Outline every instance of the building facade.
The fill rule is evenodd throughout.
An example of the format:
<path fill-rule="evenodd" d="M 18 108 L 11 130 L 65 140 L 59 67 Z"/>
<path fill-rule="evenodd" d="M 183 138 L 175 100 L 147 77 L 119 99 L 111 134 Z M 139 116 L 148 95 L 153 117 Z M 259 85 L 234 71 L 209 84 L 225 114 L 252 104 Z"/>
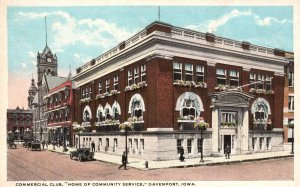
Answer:
<path fill-rule="evenodd" d="M 283 108 L 284 114 L 284 146 L 285 150 L 290 150 L 291 148 L 292 137 L 293 131 L 289 126 L 289 125 L 294 124 L 294 54 L 292 53 L 286 53 L 286 57 L 289 61 L 289 62 L 285 67 L 285 78 L 284 97 L 284 110 Z"/>
<path fill-rule="evenodd" d="M 80 142 L 82 146 L 90 146 L 91 141 L 95 141 L 98 151 L 105 151 L 114 154 L 121 154 L 125 148 L 125 132 L 119 129 L 119 124 L 129 120 L 133 122 L 133 130 L 128 133 L 128 147 L 129 155 L 133 157 L 141 157 L 151 160 L 164 160 L 177 158 L 181 145 L 185 150 L 186 158 L 199 157 L 201 148 L 200 133 L 194 129 L 195 119 L 199 118 L 210 125 L 203 135 L 204 139 L 203 145 L 204 155 L 222 155 L 226 144 L 230 145 L 232 154 L 245 154 L 251 152 L 278 151 L 283 149 L 283 118 L 284 66 L 288 63 L 282 50 L 262 47 L 245 42 L 241 42 L 216 36 L 210 33 L 201 33 L 177 27 L 160 22 L 154 22 L 128 40 L 124 41 L 114 48 L 77 69 L 77 74 L 72 78 L 75 82 L 75 121 L 85 129 L 80 135 Z M 79 143 L 78 136 L 74 144 Z"/>
<path fill-rule="evenodd" d="M 72 81 L 69 80 L 65 82 L 52 89 L 43 97 L 45 105 L 45 112 L 44 114 L 47 120 L 47 124 L 49 141 L 64 144 L 64 142 L 66 146 L 73 146 L 72 125 L 73 120 L 74 122 L 74 91 L 72 88 Z"/>
<path fill-rule="evenodd" d="M 24 108 L 20 109 L 18 106 L 16 109 L 7 109 L 7 130 L 8 138 L 13 139 L 16 141 L 22 141 L 27 138 L 32 137 L 33 124 L 33 120 L 32 111 L 30 110 L 25 110 Z"/>

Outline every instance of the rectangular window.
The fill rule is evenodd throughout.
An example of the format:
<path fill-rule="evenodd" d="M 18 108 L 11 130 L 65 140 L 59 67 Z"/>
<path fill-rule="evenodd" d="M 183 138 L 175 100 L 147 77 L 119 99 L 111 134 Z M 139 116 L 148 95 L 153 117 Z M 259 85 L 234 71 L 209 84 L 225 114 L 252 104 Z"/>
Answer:
<path fill-rule="evenodd" d="M 142 64 L 144 65 L 141 65 L 141 82 L 146 81 L 146 64 Z"/>
<path fill-rule="evenodd" d="M 133 83 L 132 71 L 130 68 L 128 71 L 128 86 L 131 86 Z"/>
<path fill-rule="evenodd" d="M 185 80 L 188 81 L 193 81 L 193 65 L 188 63 L 186 63 L 185 66 Z"/>
<path fill-rule="evenodd" d="M 182 80 L 182 63 L 174 62 L 173 65 L 173 75 L 174 81 L 177 80 Z"/>
<path fill-rule="evenodd" d="M 115 76 L 114 77 L 114 90 L 118 90 L 118 75 L 117 75 Z"/>
<path fill-rule="evenodd" d="M 98 87 L 98 94 L 102 94 L 102 84 L 99 80 Z"/>
<path fill-rule="evenodd" d="M 106 93 L 109 93 L 110 91 L 110 79 L 107 79 L 106 82 Z"/>
<path fill-rule="evenodd" d="M 289 86 L 290 87 L 294 87 L 294 72 L 289 72 L 288 76 Z"/>
<path fill-rule="evenodd" d="M 106 138 L 106 147 L 109 148 L 109 138 Z"/>
<path fill-rule="evenodd" d="M 201 139 L 197 139 L 197 147 L 198 153 L 201 153 Z"/>
<path fill-rule="evenodd" d="M 134 153 L 137 154 L 138 152 L 138 139 L 134 139 Z"/>
<path fill-rule="evenodd" d="M 255 137 L 253 138 L 252 139 L 252 150 L 255 151 L 256 149 L 256 144 L 257 138 Z"/>
<path fill-rule="evenodd" d="M 144 143 L 144 139 L 140 139 L 140 147 L 142 154 L 144 151 L 144 145 L 145 147 Z"/>
<path fill-rule="evenodd" d="M 222 68 L 217 68 L 216 72 L 217 76 L 217 86 L 219 84 L 226 85 L 226 70 Z"/>
<path fill-rule="evenodd" d="M 85 89 L 82 89 L 82 98 L 85 98 Z"/>
<path fill-rule="evenodd" d="M 134 83 L 137 84 L 138 84 L 139 80 L 139 67 L 135 67 L 134 70 Z"/>
<path fill-rule="evenodd" d="M 89 91 L 89 97 L 92 97 L 92 88 L 90 86 Z"/>
<path fill-rule="evenodd" d="M 182 144 L 183 140 L 181 139 L 177 139 L 177 153 L 180 154 L 180 149 L 182 146 Z"/>
<path fill-rule="evenodd" d="M 264 89 L 264 75 L 258 74 L 257 77 L 257 82 L 258 80 L 257 85 L 257 89 Z"/>
<path fill-rule="evenodd" d="M 86 88 L 86 98 L 87 98 L 91 97 L 89 95 L 89 90 L 90 89 Z M 57 96 L 56 99 L 55 101 L 57 101 Z"/>
<path fill-rule="evenodd" d="M 271 137 L 267 137 L 266 140 L 266 146 L 267 150 L 270 150 L 271 145 L 270 147 L 271 140 Z"/>
<path fill-rule="evenodd" d="M 100 150 L 101 152 L 102 148 L 102 138 L 99 138 L 98 143 L 98 150 Z"/>
<path fill-rule="evenodd" d="M 235 87 L 239 86 L 239 72 L 235 70 L 230 70 L 230 86 L 237 86 Z"/>
<path fill-rule="evenodd" d="M 197 65 L 196 68 L 196 74 L 197 78 L 196 79 L 197 83 L 202 82 L 204 82 L 204 66 L 202 65 Z"/>
<path fill-rule="evenodd" d="M 117 138 L 114 138 L 114 143 L 113 152 L 116 152 L 117 150 L 118 145 Z"/>
<path fill-rule="evenodd" d="M 263 150 L 263 143 L 264 139 L 265 138 L 261 137 L 259 139 L 259 149 L 262 150 Z"/>
<path fill-rule="evenodd" d="M 288 107 L 289 111 L 294 111 L 294 96 L 289 96 L 288 99 Z"/>
<path fill-rule="evenodd" d="M 187 149 L 189 154 L 193 153 L 192 152 L 192 139 L 188 139 L 187 142 Z"/>
<path fill-rule="evenodd" d="M 272 77 L 268 75 L 267 75 L 265 80 L 266 90 L 272 90 L 272 80 L 271 82 L 272 78 Z"/>
<path fill-rule="evenodd" d="M 128 148 L 129 146 L 129 151 L 128 152 L 132 153 L 132 139 L 129 139 L 128 141 L 129 143 Z"/>
<path fill-rule="evenodd" d="M 224 123 L 236 123 L 237 113 L 238 112 L 222 112 L 222 117 L 221 122 Z"/>
<path fill-rule="evenodd" d="M 256 74 L 254 73 L 250 73 L 249 79 L 250 81 L 250 90 L 252 88 L 256 89 L 256 83 L 253 82 L 256 82 Z"/>

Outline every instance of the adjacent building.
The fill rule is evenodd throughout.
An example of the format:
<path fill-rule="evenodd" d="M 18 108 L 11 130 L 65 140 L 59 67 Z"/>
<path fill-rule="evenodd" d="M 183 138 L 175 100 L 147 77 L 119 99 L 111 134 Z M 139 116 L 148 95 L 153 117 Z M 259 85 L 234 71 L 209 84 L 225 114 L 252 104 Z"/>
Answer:
<path fill-rule="evenodd" d="M 287 57 L 289 63 L 285 66 L 285 78 L 284 97 L 284 110 L 283 108 L 284 114 L 284 140 L 285 150 L 287 150 L 291 149 L 292 136 L 293 131 L 292 128 L 289 128 L 289 125 L 294 125 L 294 54 L 289 52 L 286 53 L 286 59 Z"/>
<path fill-rule="evenodd" d="M 22 109 L 18 107 L 15 109 L 7 109 L 7 130 L 8 138 L 13 139 L 16 141 L 21 141 L 29 137 L 32 137 L 33 121 L 32 111 L 30 110 L 25 110 L 23 107 Z"/>
<path fill-rule="evenodd" d="M 49 136 L 49 141 L 53 142 L 64 143 L 68 146 L 72 146 L 73 144 L 72 122 L 74 121 L 74 93 L 72 81 L 70 80 L 71 74 L 69 79 L 65 82 L 53 88 L 43 97 L 45 106 L 44 114 L 46 118 L 48 131 L 49 133 L 48 138 Z"/>
<path fill-rule="evenodd" d="M 45 114 L 45 108 L 44 97 L 49 91 L 68 80 L 68 77 L 62 77 L 58 76 L 57 69 L 58 63 L 56 54 L 53 53 L 47 44 L 46 45 L 42 53 L 38 52 L 37 57 L 37 91 L 32 100 L 32 95 L 28 101 L 31 101 L 30 106 L 33 111 L 33 115 L 34 131 L 35 139 L 42 141 L 42 140 L 49 141 L 47 126 L 47 119 L 44 114 Z"/>

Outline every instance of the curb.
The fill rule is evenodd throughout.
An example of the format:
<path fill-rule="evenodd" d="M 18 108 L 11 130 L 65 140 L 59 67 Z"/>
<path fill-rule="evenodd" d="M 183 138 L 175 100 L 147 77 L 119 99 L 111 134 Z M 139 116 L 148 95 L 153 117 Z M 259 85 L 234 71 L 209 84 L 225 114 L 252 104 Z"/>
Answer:
<path fill-rule="evenodd" d="M 281 156 L 275 156 L 259 158 L 255 158 L 251 159 L 252 158 L 241 160 L 230 160 L 217 162 L 203 163 L 192 164 L 184 165 L 172 166 L 157 168 L 150 168 L 152 167 L 146 168 L 142 168 L 131 166 L 128 163 L 127 166 L 129 168 L 135 168 L 135 169 L 144 171 L 151 170 L 165 169 L 174 168 L 181 168 L 198 167 L 209 166 L 228 165 L 239 164 L 244 162 L 248 162 L 259 161 L 276 159 L 287 158 L 291 158 L 295 156 L 293 155 L 283 155 Z M 112 164 L 119 165 L 118 163 L 102 160 L 94 158 L 95 161 Z M 69 151 L 65 152 L 58 151 L 54 150 L 47 150 L 53 152 L 60 154 L 70 154 Z"/>

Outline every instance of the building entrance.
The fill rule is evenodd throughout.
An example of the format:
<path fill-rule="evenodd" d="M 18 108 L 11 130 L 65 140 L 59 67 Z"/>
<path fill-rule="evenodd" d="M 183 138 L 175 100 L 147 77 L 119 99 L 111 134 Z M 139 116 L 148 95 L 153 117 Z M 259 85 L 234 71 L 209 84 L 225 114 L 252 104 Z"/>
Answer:
<path fill-rule="evenodd" d="M 229 145 L 231 149 L 231 135 L 224 135 L 224 142 L 223 151 L 225 155 L 225 150 L 228 144 Z"/>

